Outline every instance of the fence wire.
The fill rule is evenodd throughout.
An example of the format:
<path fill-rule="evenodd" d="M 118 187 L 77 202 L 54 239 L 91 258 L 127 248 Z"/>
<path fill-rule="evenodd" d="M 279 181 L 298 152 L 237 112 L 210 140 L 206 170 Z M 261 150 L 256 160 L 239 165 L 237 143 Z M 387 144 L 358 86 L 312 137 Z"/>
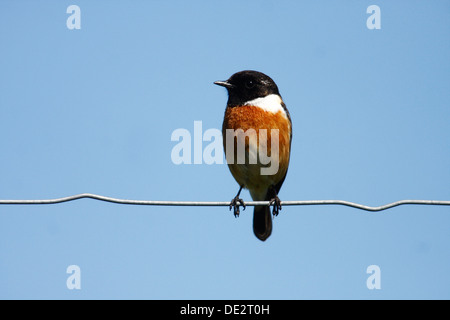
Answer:
<path fill-rule="evenodd" d="M 56 204 L 87 198 L 108 202 L 119 204 L 132 205 L 163 206 L 230 206 L 230 201 L 207 202 L 197 201 L 162 201 L 140 200 L 133 200 L 113 198 L 89 193 L 80 194 L 66 197 L 53 199 L 31 200 L 0 200 L 0 205 L 29 205 Z M 373 212 L 381 211 L 402 205 L 429 205 L 450 206 L 450 201 L 432 200 L 402 200 L 379 206 L 373 207 L 342 200 L 302 200 L 298 201 L 282 201 L 281 206 L 296 206 L 319 205 L 341 205 Z M 271 205 L 269 201 L 245 201 L 245 206 L 255 206 L 260 205 L 267 206 Z"/>

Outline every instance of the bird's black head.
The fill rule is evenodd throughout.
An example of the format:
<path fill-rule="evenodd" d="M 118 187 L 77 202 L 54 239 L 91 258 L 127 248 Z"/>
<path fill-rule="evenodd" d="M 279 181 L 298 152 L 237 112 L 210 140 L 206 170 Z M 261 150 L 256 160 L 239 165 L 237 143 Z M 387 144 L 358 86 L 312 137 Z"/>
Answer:
<path fill-rule="evenodd" d="M 260 72 L 248 70 L 241 71 L 234 74 L 226 81 L 217 81 L 213 83 L 227 88 L 229 97 L 227 105 L 232 107 L 245 104 L 246 102 L 272 94 L 279 94 L 278 88 L 274 81 L 268 76 Z"/>

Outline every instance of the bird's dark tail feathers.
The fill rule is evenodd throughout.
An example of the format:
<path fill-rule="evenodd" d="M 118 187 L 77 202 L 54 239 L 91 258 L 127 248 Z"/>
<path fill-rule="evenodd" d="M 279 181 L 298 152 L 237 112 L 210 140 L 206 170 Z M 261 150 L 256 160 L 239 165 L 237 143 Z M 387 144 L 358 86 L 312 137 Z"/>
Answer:
<path fill-rule="evenodd" d="M 271 235 L 272 229 L 272 218 L 270 208 L 270 206 L 254 206 L 253 226 L 253 230 L 256 237 L 262 241 L 264 241 Z"/>

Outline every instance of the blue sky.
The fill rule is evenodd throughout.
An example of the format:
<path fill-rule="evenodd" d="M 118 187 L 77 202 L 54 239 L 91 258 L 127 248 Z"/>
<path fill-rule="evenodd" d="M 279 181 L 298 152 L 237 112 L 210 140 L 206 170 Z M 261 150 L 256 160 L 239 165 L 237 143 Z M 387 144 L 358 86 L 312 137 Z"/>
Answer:
<path fill-rule="evenodd" d="M 225 164 L 175 165 L 171 159 L 171 132 L 182 127 L 193 132 L 194 121 L 202 121 L 203 130 L 221 127 L 227 96 L 224 88 L 213 85 L 213 81 L 226 79 L 235 72 L 249 68 L 263 72 L 275 79 L 293 120 L 293 139 L 290 169 L 279 196 L 283 200 L 341 199 L 374 206 L 404 199 L 450 200 L 450 3 L 446 1 L 151 1 L 0 1 L 0 178 L 0 199 L 51 199 L 86 192 L 126 199 L 206 201 L 229 201 L 239 189 Z M 63 204 L 34 206 L 0 206 L 0 299 L 450 299 L 450 207 L 402 206 L 375 214 L 340 206 L 285 207 L 275 219 L 273 234 L 264 244 L 252 235 L 252 207 L 243 212 L 237 220 L 226 207 L 155 207 L 118 205 L 86 199 Z M 81 8 L 81 30 L 68 30 L 66 8 L 73 3 Z M 366 268 L 375 264 L 381 269 L 381 290 L 368 290 Z M 68 290 L 66 268 L 77 264 L 81 270 L 81 290 Z M 381 30 L 367 29 L 367 7 L 374 4 L 381 8 Z M 243 191 L 243 200 L 250 200 L 249 192 Z"/>

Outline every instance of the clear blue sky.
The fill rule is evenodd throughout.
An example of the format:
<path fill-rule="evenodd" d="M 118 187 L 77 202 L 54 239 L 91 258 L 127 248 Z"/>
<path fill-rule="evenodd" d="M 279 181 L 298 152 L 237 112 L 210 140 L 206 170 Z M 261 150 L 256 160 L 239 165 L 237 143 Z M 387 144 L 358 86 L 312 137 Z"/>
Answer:
<path fill-rule="evenodd" d="M 194 121 L 202 121 L 203 130 L 221 127 L 226 100 L 225 89 L 213 85 L 213 81 L 226 79 L 233 73 L 247 68 L 264 72 L 276 81 L 292 117 L 294 131 L 290 169 L 280 194 L 282 200 L 341 199 L 369 205 L 380 205 L 403 199 L 450 200 L 450 1 L 30 1 L 0 1 L 0 199 L 50 199 L 86 192 L 119 198 L 155 200 L 229 201 L 239 189 L 225 164 L 174 165 L 170 156 L 175 143 L 170 138 L 173 131 L 181 127 L 193 131 Z M 450 207 L 404 206 L 375 214 L 340 206 L 285 207 L 274 221 L 273 235 L 263 244 L 252 235 L 252 207 L 235 219 L 227 207 L 154 207 L 118 205 L 86 199 L 63 204 L 36 206 L 0 206 L 0 298 L 114 299 L 118 298 L 157 299 L 385 299 L 450 298 Z M 81 30 L 68 30 L 66 8 L 73 3 L 81 8 Z M 366 7 L 374 4 L 381 8 L 381 30 L 368 30 Z M 81 290 L 69 290 L 66 285 L 68 265 L 81 267 Z M 381 290 L 368 290 L 366 268 L 377 264 L 381 271 Z M 251 200 L 248 191 L 244 191 L 243 200 Z"/>

